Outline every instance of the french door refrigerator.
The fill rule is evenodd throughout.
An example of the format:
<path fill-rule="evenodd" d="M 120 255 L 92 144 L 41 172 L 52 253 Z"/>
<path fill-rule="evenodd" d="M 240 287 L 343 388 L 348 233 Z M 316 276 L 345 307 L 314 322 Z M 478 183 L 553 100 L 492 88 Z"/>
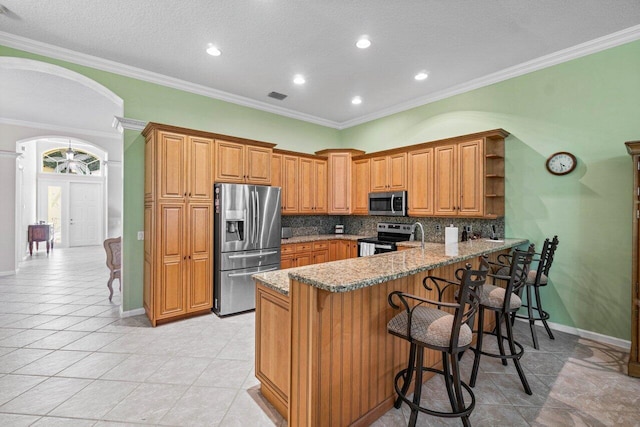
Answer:
<path fill-rule="evenodd" d="M 281 196 L 279 187 L 216 183 L 214 187 L 214 274 L 213 281 L 214 301 L 213 310 L 219 317 L 255 309 L 255 284 L 251 276 L 258 273 L 280 269 L 281 217 Z"/>

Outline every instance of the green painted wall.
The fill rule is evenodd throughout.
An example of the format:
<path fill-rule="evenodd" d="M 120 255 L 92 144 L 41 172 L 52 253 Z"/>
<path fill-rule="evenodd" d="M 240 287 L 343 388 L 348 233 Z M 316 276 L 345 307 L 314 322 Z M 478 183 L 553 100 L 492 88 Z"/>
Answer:
<path fill-rule="evenodd" d="M 168 124 L 275 143 L 279 148 L 310 153 L 321 149 L 339 146 L 339 131 L 324 127 L 174 89 L 50 58 L 0 46 L 0 55 L 33 59 L 54 64 L 75 71 L 96 81 L 111 90 L 124 100 L 125 117 Z M 137 231 L 143 230 L 143 198 L 144 140 L 139 132 L 125 131 L 124 139 L 123 246 L 124 267 L 123 272 L 124 280 L 123 310 L 130 310 L 142 307 L 143 242 L 136 240 Z"/>
<path fill-rule="evenodd" d="M 512 134 L 506 141 L 506 228 L 508 236 L 523 237 L 541 245 L 545 237 L 558 234 L 560 243 L 551 276 L 551 284 L 543 289 L 542 297 L 555 322 L 624 339 L 630 339 L 630 302 L 632 194 L 632 164 L 623 142 L 640 138 L 640 42 L 634 42 L 368 123 L 341 131 L 343 145 L 369 151 L 411 144 L 495 128 L 503 128 Z M 546 158 L 555 151 L 570 151 L 576 155 L 579 163 L 576 171 L 565 177 L 551 176 L 545 169 Z"/>
<path fill-rule="evenodd" d="M 640 101 L 640 41 L 615 48 L 348 129 L 338 131 L 100 71 L 0 46 L 0 55 L 32 58 L 60 65 L 90 77 L 107 87 L 124 99 L 126 117 L 182 126 L 278 143 L 281 148 L 311 153 L 320 148 L 342 146 L 372 151 L 496 128 L 504 128 L 512 134 L 507 141 L 507 206 L 506 219 L 507 235 L 528 238 L 540 245 L 545 236 L 559 235 L 560 243 L 549 286 L 543 292 L 543 298 L 555 322 L 625 339 L 630 337 L 631 192 L 632 183 L 631 162 L 622 142 L 639 138 Z M 125 272 L 127 287 L 124 310 L 141 307 L 142 243 L 135 240 L 135 233 L 142 228 L 143 141 L 139 133 L 127 131 L 125 135 L 124 190 L 124 251 L 129 268 Z M 571 151 L 579 158 L 578 170 L 566 177 L 553 177 L 544 170 L 545 159 L 554 151 Z"/>

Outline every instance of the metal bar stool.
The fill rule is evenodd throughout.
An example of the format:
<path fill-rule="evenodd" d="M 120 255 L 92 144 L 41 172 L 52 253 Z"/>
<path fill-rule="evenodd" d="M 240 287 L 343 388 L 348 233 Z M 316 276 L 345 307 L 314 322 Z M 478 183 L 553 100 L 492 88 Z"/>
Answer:
<path fill-rule="evenodd" d="M 487 277 L 492 277 L 496 280 L 502 280 L 506 282 L 505 288 L 493 285 L 484 285 L 478 294 L 479 298 L 477 341 L 476 346 L 470 348 L 475 354 L 471 378 L 469 383 L 471 387 L 475 387 L 481 355 L 502 359 L 502 364 L 506 366 L 508 360 L 513 360 L 516 369 L 526 393 L 531 396 L 532 392 L 520 363 L 520 359 L 524 353 L 523 346 L 514 340 L 511 317 L 521 306 L 521 300 L 516 293 L 524 286 L 534 253 L 534 248 L 532 244 L 527 251 L 514 251 L 509 268 L 509 275 L 495 274 L 488 273 Z M 484 333 L 496 336 L 499 350 L 499 354 L 486 352 L 482 350 Z M 495 330 L 489 332 L 484 332 L 484 319 L 485 309 L 495 312 L 496 322 Z M 505 265 L 488 261 L 486 257 L 481 257 L 481 268 L 497 267 L 503 269 Z M 506 338 L 502 333 L 501 325 L 504 321 L 506 328 Z M 508 343 L 510 354 L 506 354 L 504 344 L 505 339 Z"/>
<path fill-rule="evenodd" d="M 408 426 L 415 426 L 419 411 L 435 416 L 452 418 L 461 417 L 464 426 L 470 426 L 469 417 L 475 405 L 475 397 L 470 387 L 461 381 L 459 366 L 458 355 L 470 346 L 473 334 L 468 324 L 478 310 L 478 297 L 475 289 L 484 285 L 488 269 L 472 270 L 469 263 L 465 269 L 458 269 L 455 274 L 459 283 L 436 277 L 428 276 L 423 280 L 423 286 L 430 291 L 434 289 L 429 284 L 434 284 L 438 294 L 438 302 L 398 291 L 392 292 L 388 297 L 389 304 L 395 309 L 405 309 L 388 322 L 388 332 L 410 342 L 408 366 L 395 376 L 394 385 L 398 397 L 395 404 L 398 409 L 405 401 L 412 410 Z M 452 411 L 447 413 L 420 406 L 423 377 L 425 371 L 433 372 L 444 376 L 446 388 Z M 441 352 L 443 369 L 439 370 L 423 366 L 424 348 L 432 349 Z M 442 297 L 446 289 L 451 286 L 458 286 L 457 303 L 442 302 Z M 413 400 L 406 396 L 415 373 L 415 379 Z M 462 392 L 463 387 L 469 394 L 472 401 L 466 406 Z M 442 310 L 444 307 L 454 314 Z"/>
<path fill-rule="evenodd" d="M 542 301 L 540 295 L 540 287 L 547 285 L 549 273 L 559 241 L 556 234 L 552 240 L 546 238 L 541 251 L 538 255 L 540 257 L 532 261 L 539 261 L 536 270 L 530 270 L 527 277 L 526 284 L 526 304 L 522 303 L 522 307 L 527 307 L 527 315 L 514 313 L 513 318 L 527 319 L 529 322 L 534 348 L 539 349 L 538 341 L 535 326 L 535 321 L 542 321 L 545 329 L 550 339 L 555 339 L 551 330 L 547 322 L 549 318 L 549 313 L 542 308 Z"/>

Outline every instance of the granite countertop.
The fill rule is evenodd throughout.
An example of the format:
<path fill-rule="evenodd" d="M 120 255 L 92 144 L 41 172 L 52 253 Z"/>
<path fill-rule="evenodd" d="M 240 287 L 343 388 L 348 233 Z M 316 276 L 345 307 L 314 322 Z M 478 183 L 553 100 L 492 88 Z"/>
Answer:
<path fill-rule="evenodd" d="M 425 243 L 425 250 L 420 249 L 419 242 L 407 242 L 413 245 L 417 243 L 417 248 L 369 256 L 312 265 L 308 266 L 257 274 L 252 277 L 266 286 L 275 290 L 285 295 L 289 295 L 289 280 L 293 279 L 330 292 L 346 292 L 396 279 L 443 266 L 463 261 L 494 252 L 509 249 L 527 243 L 527 239 L 505 239 L 504 241 L 476 240 L 457 243 L 457 254 L 453 255 L 445 254 L 445 245 L 441 243 Z M 446 246 L 447 252 L 455 248 Z"/>
<path fill-rule="evenodd" d="M 291 244 L 309 242 L 329 240 L 350 240 L 354 241 L 367 236 L 344 234 L 323 234 L 321 235 L 315 235 L 301 236 L 293 237 L 281 240 L 281 244 Z"/>

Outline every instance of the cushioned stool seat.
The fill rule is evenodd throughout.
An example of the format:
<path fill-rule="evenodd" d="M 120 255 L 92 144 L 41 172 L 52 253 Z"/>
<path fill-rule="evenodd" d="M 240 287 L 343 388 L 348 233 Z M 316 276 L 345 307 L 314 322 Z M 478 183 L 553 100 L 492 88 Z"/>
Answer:
<path fill-rule="evenodd" d="M 528 285 L 532 285 L 536 283 L 537 270 L 530 270 L 527 276 L 526 284 Z M 548 282 L 548 276 L 543 273 L 541 273 L 539 285 L 546 285 Z"/>
<path fill-rule="evenodd" d="M 479 293 L 478 291 L 480 302 L 483 306 L 499 309 L 503 307 L 505 298 L 505 289 L 501 287 L 492 285 L 484 285 Z M 510 297 L 509 306 L 509 310 L 515 310 L 521 307 L 522 303 L 520 298 L 515 294 Z"/>
<path fill-rule="evenodd" d="M 430 346 L 444 347 L 448 346 L 451 340 L 451 333 L 454 320 L 454 316 L 444 311 L 429 307 L 417 307 L 413 312 L 411 330 L 411 336 L 414 340 Z M 401 337 L 406 338 L 407 326 L 409 317 L 407 312 L 401 312 L 390 320 L 388 324 L 388 331 L 393 333 Z M 472 333 L 471 328 L 465 324 L 461 326 L 459 334 L 458 345 L 466 346 L 472 343 Z"/>

